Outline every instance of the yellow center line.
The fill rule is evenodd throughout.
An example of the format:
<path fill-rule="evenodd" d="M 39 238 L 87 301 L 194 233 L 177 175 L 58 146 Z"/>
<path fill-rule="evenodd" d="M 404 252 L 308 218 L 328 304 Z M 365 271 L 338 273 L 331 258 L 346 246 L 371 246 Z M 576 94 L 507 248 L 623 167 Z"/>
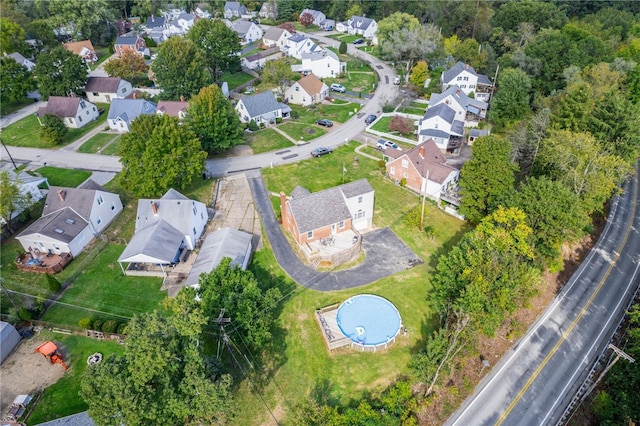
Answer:
<path fill-rule="evenodd" d="M 601 289 L 620 256 L 620 252 L 617 252 L 605 274 L 589 299 L 578 315 L 551 350 L 524 385 L 497 421 L 495 425 L 501 425 L 514 408 L 516 404 L 520 401 L 525 392 L 526 392 L 560 346 L 566 339 L 586 312 Z M 625 245 L 631 230 L 635 214 L 638 192 L 636 187 L 633 201 L 631 219 L 627 227 L 625 235 L 619 249 Z M 637 181 L 638 169 L 636 165 L 635 184 L 637 187 Z"/>

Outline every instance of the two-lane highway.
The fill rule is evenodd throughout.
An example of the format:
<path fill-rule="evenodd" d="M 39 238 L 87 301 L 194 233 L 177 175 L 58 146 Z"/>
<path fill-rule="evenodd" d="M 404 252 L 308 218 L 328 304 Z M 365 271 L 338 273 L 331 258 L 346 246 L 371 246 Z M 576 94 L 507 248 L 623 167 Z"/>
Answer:
<path fill-rule="evenodd" d="M 637 168 L 636 173 L 624 186 L 624 194 L 614 198 L 606 226 L 596 245 L 558 296 L 526 334 L 502 359 L 446 424 L 459 426 L 476 425 L 554 425 L 561 421 L 562 415 L 598 357 L 612 337 L 627 307 L 640 284 L 640 213 Z"/>

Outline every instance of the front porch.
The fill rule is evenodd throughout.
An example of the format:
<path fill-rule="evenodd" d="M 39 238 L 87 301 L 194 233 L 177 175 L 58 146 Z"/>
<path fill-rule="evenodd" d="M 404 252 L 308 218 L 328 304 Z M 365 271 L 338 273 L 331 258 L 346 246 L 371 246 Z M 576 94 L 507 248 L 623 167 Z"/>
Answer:
<path fill-rule="evenodd" d="M 29 272 L 52 275 L 62 271 L 71 261 L 74 257 L 69 253 L 54 254 L 52 253 L 42 253 L 38 254 L 26 252 L 19 255 L 15 258 L 14 262 L 18 269 L 25 272 Z"/>
<path fill-rule="evenodd" d="M 355 259 L 359 256 L 361 247 L 361 235 L 356 231 L 351 229 L 328 237 L 311 242 L 299 245 L 307 261 L 317 267 L 321 266 L 325 267 L 330 266 L 334 267 L 351 261 Z"/>

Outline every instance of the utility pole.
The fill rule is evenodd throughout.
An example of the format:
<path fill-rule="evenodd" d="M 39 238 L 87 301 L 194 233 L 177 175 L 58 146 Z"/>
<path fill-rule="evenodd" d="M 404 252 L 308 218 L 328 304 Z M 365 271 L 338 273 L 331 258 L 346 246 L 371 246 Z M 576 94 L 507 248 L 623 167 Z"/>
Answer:
<path fill-rule="evenodd" d="M 583 400 L 594 390 L 597 385 L 606 374 L 616 363 L 621 357 L 624 358 L 631 363 L 635 363 L 635 359 L 630 356 L 620 349 L 613 344 L 609 343 L 608 348 L 613 350 L 617 354 L 613 360 L 605 369 L 598 378 L 593 384 L 585 393 Z"/>
<path fill-rule="evenodd" d="M 17 173 L 18 168 L 6 145 L 5 144 L 0 137 L 0 142 L 4 148 L 8 155 L 14 167 L 14 169 Z"/>
<path fill-rule="evenodd" d="M 424 212 L 426 196 L 428 184 L 430 170 L 427 170 L 426 182 L 425 183 L 425 188 L 422 195 L 422 199 L 421 216 L 419 229 L 421 233 L 423 230 Z"/>
<path fill-rule="evenodd" d="M 232 320 L 229 318 L 224 316 L 225 309 L 223 307 L 217 319 L 212 320 L 219 325 L 221 330 L 222 341 L 224 342 L 228 348 L 228 337 L 225 330 L 225 324 L 229 324 Z M 218 340 L 218 343 L 216 359 L 219 360 L 220 352 L 221 340 Z"/>

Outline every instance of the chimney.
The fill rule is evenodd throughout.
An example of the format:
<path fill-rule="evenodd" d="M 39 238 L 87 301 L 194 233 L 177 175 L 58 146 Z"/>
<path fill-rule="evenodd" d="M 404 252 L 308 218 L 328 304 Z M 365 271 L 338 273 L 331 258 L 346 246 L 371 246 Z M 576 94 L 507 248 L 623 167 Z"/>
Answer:
<path fill-rule="evenodd" d="M 183 102 L 185 102 L 185 99 L 183 95 L 180 96 L 180 101 Z"/>
<path fill-rule="evenodd" d="M 280 192 L 280 197 L 281 217 L 282 223 L 283 225 L 287 223 L 288 222 L 286 206 L 286 200 L 287 202 L 286 196 L 284 192 Z"/>
<path fill-rule="evenodd" d="M 464 64 L 467 66 L 464 68 L 468 70 L 470 67 L 470 65 L 468 64 Z"/>
<path fill-rule="evenodd" d="M 60 189 L 59 189 L 57 193 L 61 202 L 64 202 L 65 200 L 65 196 L 66 194 L 64 190 Z"/>
<path fill-rule="evenodd" d="M 135 99 L 137 99 L 137 92 L 135 89 L 132 94 L 132 98 Z"/>
<path fill-rule="evenodd" d="M 151 202 L 151 208 L 154 215 L 155 216 L 157 216 L 158 212 L 158 204 L 156 202 L 152 201 Z"/>
<path fill-rule="evenodd" d="M 419 148 L 419 154 L 422 159 L 424 159 L 425 154 L 425 150 L 424 145 L 421 145 Z"/>
<path fill-rule="evenodd" d="M 459 96 L 460 96 L 460 89 L 457 89 L 456 91 L 456 95 Z"/>

